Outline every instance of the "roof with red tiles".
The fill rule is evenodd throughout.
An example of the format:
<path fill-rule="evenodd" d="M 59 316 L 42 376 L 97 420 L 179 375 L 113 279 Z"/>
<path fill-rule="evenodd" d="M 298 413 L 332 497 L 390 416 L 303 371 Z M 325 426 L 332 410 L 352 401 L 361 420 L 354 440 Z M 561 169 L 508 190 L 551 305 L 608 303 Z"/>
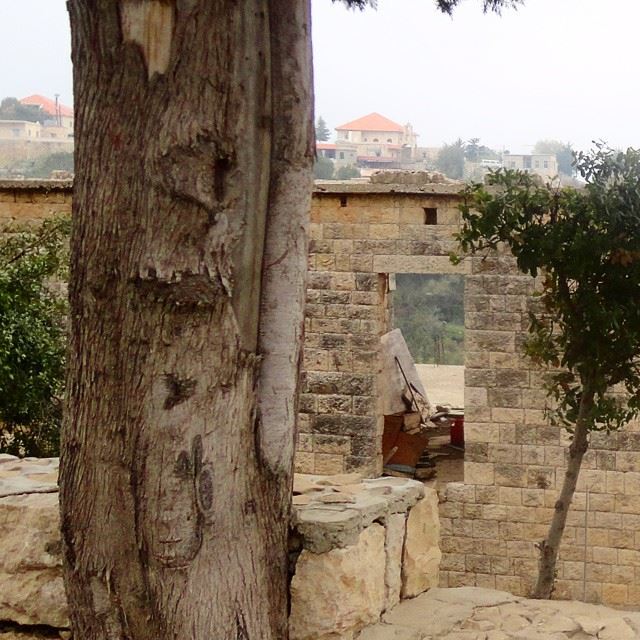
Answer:
<path fill-rule="evenodd" d="M 41 95 L 35 94 L 19 100 L 23 105 L 35 105 L 40 106 L 45 113 L 53 117 L 57 116 L 55 101 Z M 61 116 L 69 117 L 73 117 L 73 109 L 60 103 L 58 105 L 59 112 Z"/>
<path fill-rule="evenodd" d="M 385 117 L 375 112 L 368 115 L 347 123 L 336 128 L 336 130 L 369 131 L 392 132 L 404 132 L 404 128 L 400 125 Z"/>

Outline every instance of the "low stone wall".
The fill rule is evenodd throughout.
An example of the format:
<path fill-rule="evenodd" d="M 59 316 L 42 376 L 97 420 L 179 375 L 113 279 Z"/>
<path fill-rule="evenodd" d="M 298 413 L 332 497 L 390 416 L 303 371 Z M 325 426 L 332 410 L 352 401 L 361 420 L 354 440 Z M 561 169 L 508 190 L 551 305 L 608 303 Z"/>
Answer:
<path fill-rule="evenodd" d="M 439 540 L 438 503 L 436 492 L 414 481 L 397 478 L 362 479 L 356 474 L 330 477 L 295 476 L 291 541 L 291 640 L 352 640 L 361 629 L 376 622 L 402 598 L 413 597 L 437 584 L 440 559 Z M 58 459 L 19 459 L 0 454 L 0 640 L 68 639 L 70 634 L 63 584 L 57 486 Z"/>
<path fill-rule="evenodd" d="M 352 640 L 361 629 L 379 621 L 382 614 L 397 605 L 402 598 L 411 598 L 437 585 L 440 559 L 438 512 L 438 500 L 435 490 L 414 481 L 397 478 L 380 478 L 361 481 L 356 473 L 340 476 L 297 476 L 294 487 L 294 526 L 293 553 L 297 555 L 291 586 L 291 607 L 290 628 L 291 640 Z"/>
<path fill-rule="evenodd" d="M 59 522 L 57 483 L 58 459 L 20 459 L 0 453 L 0 640 L 26 639 L 42 637 L 69 637 L 68 620 L 61 568 L 62 561 Z M 44 635 L 18 635 L 18 631 L 27 632 L 34 626 L 40 626 Z"/>
<path fill-rule="evenodd" d="M 64 180 L 57 181 L 49 180 L 44 181 L 36 180 L 6 181 L 0 180 L 0 226 L 13 222 L 24 223 L 36 223 L 58 214 L 71 214 L 72 182 Z"/>

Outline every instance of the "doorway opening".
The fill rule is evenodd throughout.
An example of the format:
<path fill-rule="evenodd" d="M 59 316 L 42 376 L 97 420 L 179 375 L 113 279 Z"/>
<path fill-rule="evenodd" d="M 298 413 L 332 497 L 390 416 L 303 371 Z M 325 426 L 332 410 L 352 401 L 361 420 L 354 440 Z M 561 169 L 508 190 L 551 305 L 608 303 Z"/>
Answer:
<path fill-rule="evenodd" d="M 464 434 L 464 276 L 448 274 L 408 274 L 395 275 L 395 290 L 393 294 L 393 326 L 400 329 L 411 354 L 430 403 L 436 411 L 447 413 L 448 419 L 430 429 L 429 442 L 427 449 L 428 458 L 435 464 L 438 484 L 463 480 Z"/>

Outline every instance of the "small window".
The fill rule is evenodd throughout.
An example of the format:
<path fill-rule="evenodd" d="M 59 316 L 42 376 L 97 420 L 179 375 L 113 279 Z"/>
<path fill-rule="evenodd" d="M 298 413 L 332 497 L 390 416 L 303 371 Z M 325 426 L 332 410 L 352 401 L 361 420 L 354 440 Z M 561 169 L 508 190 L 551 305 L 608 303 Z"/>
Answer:
<path fill-rule="evenodd" d="M 344 152 L 339 152 L 339 159 L 344 159 Z"/>
<path fill-rule="evenodd" d="M 364 140 L 366 143 L 368 140 L 368 138 L 365 137 Z"/>
<path fill-rule="evenodd" d="M 544 161 L 544 167 L 545 169 L 548 168 L 548 161 Z"/>
<path fill-rule="evenodd" d="M 347 196 L 345 195 L 341 196 L 340 197 L 340 206 L 343 207 L 347 207 L 348 202 L 347 200 Z"/>
<path fill-rule="evenodd" d="M 540 164 L 538 160 L 535 160 L 535 168 L 539 168 L 540 166 Z"/>
<path fill-rule="evenodd" d="M 437 208 L 433 207 L 424 207 L 425 219 L 425 225 L 437 225 Z"/>
<path fill-rule="evenodd" d="M 393 142 L 391 138 L 388 138 L 387 141 L 387 143 L 391 144 Z"/>
<path fill-rule="evenodd" d="M 371 141 L 375 142 L 379 142 L 379 139 L 377 138 L 375 138 Z"/>

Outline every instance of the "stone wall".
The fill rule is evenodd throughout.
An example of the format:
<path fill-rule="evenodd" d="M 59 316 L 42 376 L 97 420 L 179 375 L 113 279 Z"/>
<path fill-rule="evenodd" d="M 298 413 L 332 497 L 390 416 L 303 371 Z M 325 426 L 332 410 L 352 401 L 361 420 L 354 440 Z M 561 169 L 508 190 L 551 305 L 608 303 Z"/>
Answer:
<path fill-rule="evenodd" d="M 532 369 L 521 353 L 534 280 L 516 273 L 512 260 L 504 257 L 484 260 L 473 258 L 465 289 L 466 360 L 465 383 L 465 439 L 464 484 L 448 484 L 441 507 L 443 556 L 441 582 L 443 586 L 474 585 L 502 589 L 521 596 L 530 594 L 537 572 L 538 543 L 545 537 L 564 476 L 570 435 L 548 423 L 545 413 L 548 401 L 543 390 L 543 373 Z M 617 434 L 593 433 L 587 451 L 560 552 L 555 597 L 630 606 L 640 606 L 640 435 L 636 422 Z"/>
<path fill-rule="evenodd" d="M 352 640 L 361 629 L 376 622 L 403 599 L 413 597 L 438 584 L 438 571 L 441 554 L 439 547 L 438 500 L 435 490 L 414 481 L 396 478 L 363 480 L 356 473 L 339 476 L 295 476 L 290 547 L 291 571 L 291 640 Z M 68 639 L 70 635 L 68 615 L 62 577 L 62 550 L 60 537 L 57 486 L 58 459 L 19 459 L 0 453 L 0 640 L 44 640 L 48 638 Z"/>
<path fill-rule="evenodd" d="M 386 273 L 456 273 L 446 254 L 455 247 L 451 235 L 458 229 L 459 186 L 443 184 L 318 184 L 313 200 L 303 391 L 300 406 L 300 436 L 296 462 L 298 472 L 328 474 L 355 470 L 374 476 L 380 468 L 381 416 L 378 407 L 378 341 L 389 325 L 389 300 Z M 532 370 L 519 352 L 526 329 L 526 314 L 534 281 L 517 273 L 510 258 L 468 259 L 456 271 L 465 274 L 466 375 L 465 390 L 465 483 L 447 485 L 441 506 L 443 560 L 441 575 L 442 586 L 475 585 L 528 594 L 537 569 L 535 543 L 544 538 L 564 471 L 568 436 L 547 424 L 541 372 Z M 619 435 L 593 434 L 565 535 L 558 568 L 557 596 L 640 607 L 640 431 L 635 423 Z M 0 220 L 34 220 L 70 207 L 70 184 L 0 184 Z M 589 491 L 585 546 L 585 514 Z"/>
<path fill-rule="evenodd" d="M 13 181 L 0 181 L 0 226 L 13 222 L 26 223 L 35 223 L 59 213 L 71 214 L 72 186 L 71 181 L 41 181 L 35 180 Z"/>
<path fill-rule="evenodd" d="M 390 330 L 390 302 L 388 273 L 466 273 L 467 263 L 455 268 L 447 256 L 455 246 L 452 236 L 459 224 L 459 185 L 426 183 L 409 185 L 386 184 L 325 183 L 316 187 L 312 208 L 303 386 L 300 405 L 300 431 L 296 464 L 297 471 L 305 473 L 339 473 L 357 470 L 376 476 L 381 470 L 382 415 L 378 405 L 379 337 Z"/>

